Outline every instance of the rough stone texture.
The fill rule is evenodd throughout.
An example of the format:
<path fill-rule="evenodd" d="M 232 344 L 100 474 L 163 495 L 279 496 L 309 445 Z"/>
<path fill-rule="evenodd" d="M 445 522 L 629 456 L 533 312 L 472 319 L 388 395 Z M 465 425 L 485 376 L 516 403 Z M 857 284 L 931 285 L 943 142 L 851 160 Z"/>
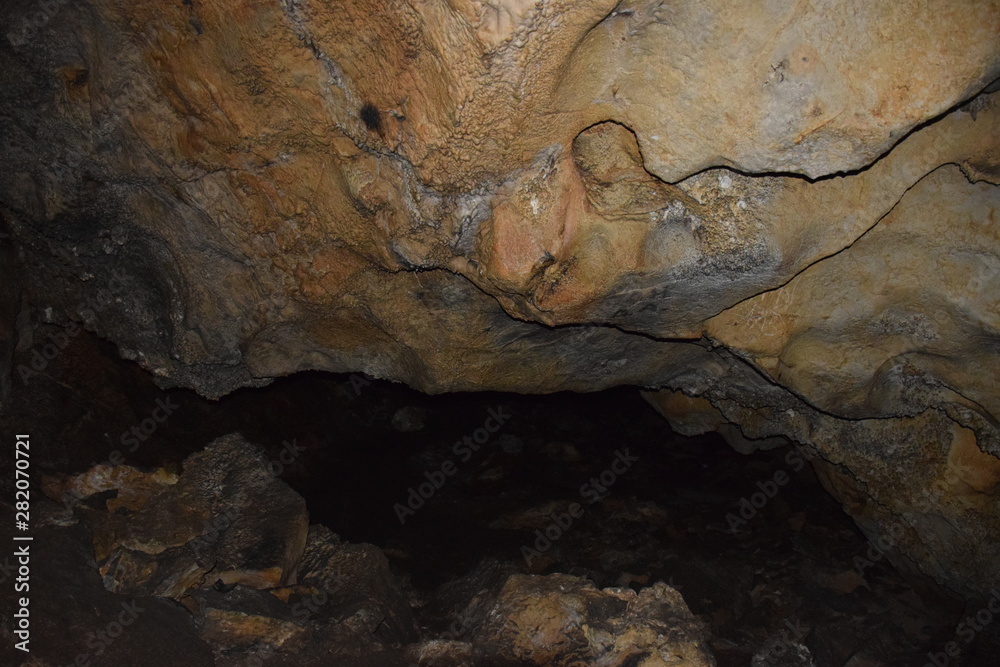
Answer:
<path fill-rule="evenodd" d="M 9 399 L 13 379 L 9 372 L 17 341 L 16 329 L 18 314 L 20 310 L 22 293 L 21 274 L 17 265 L 17 253 L 11 242 L 4 215 L 0 211 L 0 285 L 5 286 L 0 292 L 0 408 L 4 407 Z"/>
<path fill-rule="evenodd" d="M 65 502 L 62 506 L 43 500 L 36 515 L 44 527 L 40 536 L 61 550 L 57 558 L 46 548 L 42 554 L 64 569 L 54 583 L 70 576 L 81 579 L 69 592 L 77 597 L 63 613 L 56 607 L 63 598 L 45 582 L 35 610 L 49 639 L 62 636 L 47 619 L 72 613 L 73 633 L 55 655 L 78 647 L 77 635 L 102 617 L 116 598 L 144 609 L 152 608 L 168 628 L 185 623 L 169 640 L 195 639 L 179 656 L 197 655 L 193 664 L 258 665 L 338 664 L 359 666 L 405 666 L 404 647 L 419 638 L 412 610 L 382 551 L 370 544 L 347 544 L 321 525 L 307 529 L 304 500 L 270 472 L 260 451 L 236 434 L 217 439 L 186 459 L 180 476 L 159 469 L 148 474 L 127 466 L 98 465 L 80 475 L 42 480 L 46 493 Z M 133 641 L 111 649 L 91 640 L 92 659 L 104 653 L 121 657 L 118 664 L 161 664 L 161 657 Z M 72 657 L 49 663 L 49 650 L 38 665 L 70 664 Z M 0 502 L 0 509 L 13 522 L 13 509 Z M 154 634 L 151 645 L 161 651 L 163 638 Z M 81 607 L 92 603 L 98 616 Z"/>
<path fill-rule="evenodd" d="M 433 392 L 486 389 L 538 392 L 635 384 L 705 398 L 698 410 L 744 449 L 788 438 L 814 450 L 827 486 L 873 537 L 901 522 L 895 560 L 967 596 L 985 592 L 1000 576 L 1000 561 L 980 547 L 1000 539 L 997 321 L 1000 103 L 990 84 L 1000 73 L 1000 2 L 760 2 L 735 8 L 724 2 L 431 1 L 418 5 L 357 0 L 332 7 L 303 0 L 132 4 L 92 1 L 50 5 L 22 2 L 4 5 L 0 109 L 5 169 L 0 174 L 0 210 L 14 240 L 36 320 L 84 323 L 162 379 L 214 396 L 300 370 L 361 371 Z M 10 344 L 10 322 L 0 325 L 0 359 Z"/>
<path fill-rule="evenodd" d="M 674 665 L 714 667 L 716 661 L 703 643 L 703 628 L 691 614 L 679 593 L 661 582 L 637 592 L 627 588 L 598 590 L 590 581 L 577 577 L 556 574 L 543 577 L 532 575 L 514 575 L 507 580 L 494 607 L 472 639 L 474 664 L 507 665 L 576 665 L 581 664 L 607 666 L 641 665 L 647 667 Z"/>
<path fill-rule="evenodd" d="M 66 527 L 34 524 L 30 561 L 30 654 L 14 648 L 19 639 L 13 633 L 17 598 L 11 578 L 4 584 L 0 634 L 0 664 L 39 667 L 62 667 L 66 665 L 89 665 L 93 667 L 109 667 L 138 664 L 163 667 L 180 664 L 195 665 L 212 665 L 212 650 L 199 637 L 191 617 L 183 608 L 169 600 L 116 594 L 105 589 L 93 562 L 90 531 L 82 524 Z M 14 507 L 0 502 L 0 518 L 9 524 L 15 520 Z M 36 501 L 33 506 L 34 514 L 47 511 L 44 504 Z"/>
<path fill-rule="evenodd" d="M 344 544 L 324 526 L 312 526 L 299 569 L 302 584 L 311 588 L 310 594 L 293 596 L 306 606 L 309 615 L 329 624 L 328 633 L 345 635 L 344 644 L 356 644 L 358 656 L 372 651 L 371 643 L 380 643 L 383 647 L 397 646 L 416 639 L 416 626 L 409 603 L 390 570 L 388 560 L 381 550 L 371 544 Z"/>
<path fill-rule="evenodd" d="M 87 517 L 94 530 L 94 554 L 108 590 L 123 594 L 183 598 L 192 589 L 214 584 L 225 586 L 241 584 L 257 588 L 270 588 L 291 582 L 305 545 L 309 520 L 303 499 L 272 473 L 261 451 L 236 434 L 216 440 L 186 460 L 180 477 L 160 471 L 144 475 L 129 467 L 101 465 L 61 484 L 50 481 L 42 486 L 56 499 L 72 502 L 107 489 L 116 495 Z"/>
<path fill-rule="evenodd" d="M 229 590 L 222 586 L 198 590 L 192 593 L 192 605 L 197 609 L 201 638 L 213 647 L 217 654 L 230 655 L 235 652 L 263 646 L 279 647 L 289 642 L 294 646 L 307 633 L 286 604 L 270 592 L 238 585 Z"/>

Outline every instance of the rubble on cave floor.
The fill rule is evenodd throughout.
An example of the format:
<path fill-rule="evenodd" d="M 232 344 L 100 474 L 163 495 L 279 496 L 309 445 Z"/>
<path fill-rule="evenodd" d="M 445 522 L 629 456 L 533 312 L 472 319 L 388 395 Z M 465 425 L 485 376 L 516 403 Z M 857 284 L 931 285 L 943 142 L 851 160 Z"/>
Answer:
<path fill-rule="evenodd" d="M 776 499 L 761 515 L 768 520 L 731 535 L 718 509 L 713 520 L 707 509 L 723 500 L 717 491 L 671 490 L 677 495 L 673 501 L 640 500 L 627 488 L 604 487 L 605 494 L 589 504 L 586 499 L 494 498 L 493 520 L 484 525 L 482 505 L 449 497 L 427 511 L 429 521 L 494 531 L 521 542 L 521 549 L 494 550 L 460 575 L 448 578 L 447 569 L 461 566 L 463 558 L 441 557 L 438 586 L 421 577 L 422 562 L 434 554 L 401 533 L 385 551 L 375 545 L 348 542 L 321 524 L 309 525 L 305 501 L 273 473 L 263 450 L 235 434 L 213 441 L 183 462 L 180 474 L 101 465 L 80 474 L 46 478 L 45 488 L 55 502 L 43 506 L 47 531 L 57 534 L 74 576 L 89 582 L 88 595 L 106 605 L 166 606 L 187 629 L 191 650 L 218 665 L 892 665 L 927 636 L 928 625 L 937 621 L 914 591 L 881 565 L 869 561 L 872 572 L 859 571 L 847 556 L 854 550 L 864 559 L 865 545 L 847 528 L 815 524 L 813 507 L 792 511 L 793 497 Z M 516 473 L 517 464 L 498 452 L 491 465 L 477 467 L 466 481 L 470 488 Z M 564 443 L 542 448 L 542 457 L 555 458 L 587 480 L 588 470 L 575 448 Z M 59 645 L 82 648 L 93 623 L 72 626 Z M 144 661 L 147 645 L 118 648 L 118 659 Z M 637 478 L 655 474 L 657 462 L 633 471 Z M 507 457 L 525 455 L 508 443 Z M 589 483 L 600 483 L 601 469 Z"/>
<path fill-rule="evenodd" d="M 727 666 L 921 665 L 955 641 L 962 651 L 952 665 L 981 665 L 996 647 L 995 627 L 988 625 L 965 643 L 955 627 L 984 604 L 952 600 L 920 581 L 904 578 L 822 489 L 802 451 L 784 447 L 742 456 L 715 438 L 677 438 L 633 391 L 540 397 L 493 394 L 431 397 L 366 378 L 308 374 L 213 403 L 179 391 L 163 392 L 108 357 L 88 356 L 88 374 L 58 376 L 62 384 L 25 388 L 21 401 L 43 391 L 60 409 L 42 407 L 32 428 L 38 444 L 36 464 L 50 501 L 38 504 L 41 578 L 33 612 L 39 620 L 34 665 L 67 665 L 83 654 L 92 664 L 345 665 L 603 665 L 712 664 Z M 159 397 L 181 407 L 134 451 L 121 448 L 118 435 L 141 421 Z M 93 641 L 121 613 L 125 604 L 147 610 L 98 656 Z M 455 455 L 455 444 L 484 426 L 492 411 L 511 417 L 466 455 Z M 408 506 L 409 490 L 426 482 L 424 502 L 402 521 L 394 505 Z M 125 456 L 120 466 L 109 462 L 114 450 Z"/>
<path fill-rule="evenodd" d="M 78 556 L 84 549 L 80 524 L 89 531 L 94 555 L 74 561 L 75 575 L 92 582 L 95 596 L 105 601 L 120 597 L 140 606 L 174 599 L 190 614 L 189 632 L 197 634 L 203 654 L 209 648 L 217 665 L 284 664 L 402 665 L 413 659 L 419 664 L 518 664 L 685 665 L 715 665 L 706 643 L 704 625 L 691 614 L 679 593 L 662 582 L 636 592 L 626 587 L 598 589 L 587 578 L 558 574 L 544 576 L 513 574 L 477 595 L 486 595 L 489 603 L 467 639 L 457 644 L 446 659 L 435 637 L 421 643 L 414 613 L 382 550 L 370 544 L 349 544 L 320 524 L 308 527 L 304 500 L 273 474 L 263 451 L 236 434 L 218 439 L 184 461 L 181 475 L 99 466 L 78 476 L 45 480 L 53 504 L 43 506 L 52 530 L 73 530 Z M 125 657 L 143 663 L 143 648 L 135 645 Z M 71 633 L 62 641 L 69 646 L 84 639 Z"/>

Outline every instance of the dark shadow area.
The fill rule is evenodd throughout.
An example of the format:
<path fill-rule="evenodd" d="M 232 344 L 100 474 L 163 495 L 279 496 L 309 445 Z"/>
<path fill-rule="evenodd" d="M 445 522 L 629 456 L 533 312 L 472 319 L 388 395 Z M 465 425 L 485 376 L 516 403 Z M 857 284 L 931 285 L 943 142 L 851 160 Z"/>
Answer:
<path fill-rule="evenodd" d="M 443 591 L 474 572 L 566 573 L 587 578 L 599 587 L 629 587 L 638 591 L 661 580 L 673 586 L 710 631 L 710 646 L 720 666 L 809 664 L 785 661 L 792 645 L 806 645 L 818 665 L 922 665 L 952 638 L 966 607 L 900 575 L 868 542 L 834 500 L 824 492 L 803 454 L 790 447 L 743 456 L 713 434 L 693 439 L 676 435 L 633 387 L 599 393 L 534 396 L 489 393 L 428 396 L 396 384 L 366 378 L 306 372 L 212 402 L 184 389 L 159 390 L 148 373 L 118 358 L 114 348 L 86 333 L 76 336 L 42 371 L 13 377 L 10 402 L 0 418 L 0 433 L 31 433 L 33 485 L 38 488 L 44 476 L 66 476 L 108 461 L 145 469 L 181 470 L 181 461 L 218 437 L 237 431 L 265 450 L 273 472 L 305 498 L 311 524 L 322 524 L 349 543 L 371 543 L 383 551 L 408 598 L 425 638 L 445 632 L 455 621 Z M 990 640 L 983 632 L 959 664 L 983 664 Z M 31 347 L 17 352 L 14 366 L 30 364 Z M 34 333 L 37 342 L 61 330 L 43 326 Z M 40 600 L 36 616 L 61 613 Z M 8 475 L 2 483 L 4 498 L 13 496 L 13 481 Z M 10 447 L 1 452 L 8 470 L 12 465 Z"/>

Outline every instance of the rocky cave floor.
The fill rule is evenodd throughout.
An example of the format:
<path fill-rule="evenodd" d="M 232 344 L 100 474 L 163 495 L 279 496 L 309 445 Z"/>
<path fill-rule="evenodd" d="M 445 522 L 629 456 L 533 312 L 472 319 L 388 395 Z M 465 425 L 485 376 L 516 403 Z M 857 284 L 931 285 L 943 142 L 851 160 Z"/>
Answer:
<path fill-rule="evenodd" d="M 173 600 L 109 592 L 98 571 L 93 538 L 119 488 L 65 505 L 36 499 L 33 506 L 38 537 L 33 565 L 32 652 L 28 661 L 5 640 L 2 664 L 108 664 L 293 664 L 404 665 L 517 664 L 508 647 L 521 641 L 504 622 L 499 591 L 513 574 L 560 575 L 558 588 L 645 590 L 662 580 L 678 591 L 697 620 L 698 638 L 721 665 L 923 665 L 956 638 L 956 625 L 975 610 L 924 583 L 904 577 L 873 548 L 791 448 L 741 455 L 715 437 L 685 438 L 673 433 L 633 387 L 600 393 L 533 396 L 503 394 L 422 395 L 403 386 L 354 376 L 304 373 L 212 402 L 186 390 L 160 390 L 148 375 L 95 337 L 83 333 L 26 383 L 18 376 L 0 423 L 3 433 L 31 433 L 33 487 L 51 490 L 118 453 L 126 466 L 179 473 L 182 460 L 234 431 L 264 450 L 273 472 L 305 499 L 309 525 L 322 524 L 340 538 L 313 527 L 308 546 L 371 543 L 352 575 L 368 579 L 353 598 L 328 601 L 289 586 L 265 602 L 254 587 L 202 575 L 199 586 Z M 637 658 L 619 643 L 599 662 L 567 644 L 522 664 L 712 664 L 693 657 L 676 663 Z M 989 625 L 946 664 L 993 665 L 999 641 Z M 573 627 L 585 634 L 608 623 L 617 606 L 600 603 L 583 607 Z M 452 447 L 484 426 L 491 410 L 510 417 L 476 452 Z M 99 635 L 130 601 L 151 612 L 111 640 Z M 511 615 L 542 599 L 540 579 L 519 579 L 525 602 L 520 608 L 510 585 L 503 589 Z M 155 413 L 158 399 L 172 412 L 131 447 L 120 438 Z M 445 479 L 415 511 L 397 516 L 412 487 Z M 740 515 L 741 497 L 764 505 L 733 531 L 730 518 Z M 300 634 L 315 613 L 339 631 Z M 583 514 L 557 530 L 552 523 L 568 513 L 577 502 Z M 611 623 L 626 639 L 642 618 Z M 583 485 L 603 474 L 608 485 L 602 495 Z M 515 627 L 515 632 L 545 634 L 544 620 L 535 628 Z M 366 605 L 382 609 L 374 623 L 365 618 Z M 548 545 L 537 536 L 547 530 L 557 538 Z M 11 480 L 4 478 L 4 498 L 13 497 Z M 146 531 L 170 531 L 169 524 L 146 527 Z M 14 363 L 31 365 L 27 350 Z M 509 645 L 489 652 L 490 641 Z M 308 564 L 297 573 L 308 582 Z M 231 614 L 210 617 L 208 608 Z"/>

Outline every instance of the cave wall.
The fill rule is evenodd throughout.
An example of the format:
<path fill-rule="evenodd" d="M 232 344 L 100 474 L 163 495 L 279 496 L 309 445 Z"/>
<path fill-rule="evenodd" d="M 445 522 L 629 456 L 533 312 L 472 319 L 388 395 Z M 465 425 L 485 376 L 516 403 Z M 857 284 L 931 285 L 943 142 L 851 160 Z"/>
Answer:
<path fill-rule="evenodd" d="M 169 386 L 189 386 L 210 397 L 306 369 L 366 373 L 434 392 L 489 389 L 525 392 L 592 391 L 624 384 L 643 386 L 679 431 L 720 430 L 744 450 L 790 440 L 810 452 L 827 486 L 869 535 L 895 534 L 890 557 L 965 596 L 984 592 L 1000 578 L 1000 561 L 984 547 L 1000 539 L 999 247 L 1000 121 L 1000 2 L 786 3 L 429 0 L 421 3 L 195 0 L 138 4 L 91 0 L 73 3 L 8 2 L 2 9 L 0 207 L 35 319 L 93 329 Z M 11 388 L 30 370 L 8 363 Z"/>

